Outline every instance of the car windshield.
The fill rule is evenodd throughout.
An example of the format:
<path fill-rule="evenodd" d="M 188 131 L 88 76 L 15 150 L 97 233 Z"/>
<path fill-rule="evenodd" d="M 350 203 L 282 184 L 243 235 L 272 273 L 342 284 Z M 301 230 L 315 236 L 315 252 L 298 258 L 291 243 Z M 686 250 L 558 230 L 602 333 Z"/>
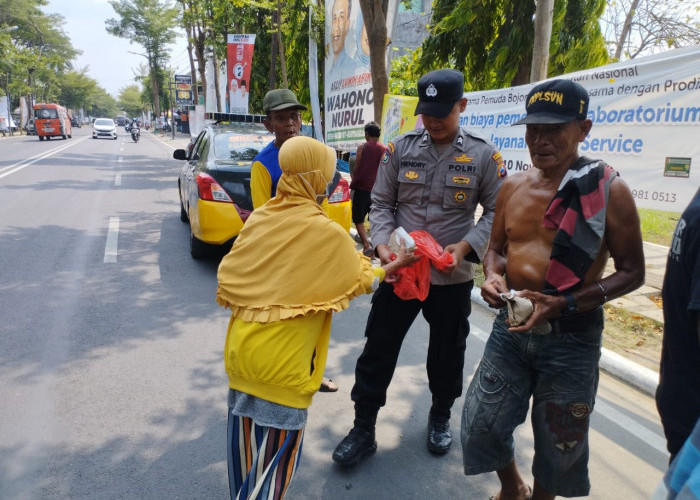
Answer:
<path fill-rule="evenodd" d="M 214 154 L 217 159 L 225 159 L 243 162 L 251 162 L 261 149 L 262 150 L 273 138 L 267 132 L 261 130 L 259 134 L 252 133 L 249 130 L 244 133 L 236 131 L 228 131 L 215 135 L 214 142 Z"/>
<path fill-rule="evenodd" d="M 94 123 L 95 125 L 106 126 L 114 126 L 114 124 L 113 120 L 109 119 L 96 119 Z"/>

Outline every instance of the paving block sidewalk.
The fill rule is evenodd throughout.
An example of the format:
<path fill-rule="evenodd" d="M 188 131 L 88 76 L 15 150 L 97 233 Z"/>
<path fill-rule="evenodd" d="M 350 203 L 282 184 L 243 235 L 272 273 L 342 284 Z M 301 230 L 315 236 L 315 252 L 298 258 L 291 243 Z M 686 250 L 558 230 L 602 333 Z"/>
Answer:
<path fill-rule="evenodd" d="M 610 301 L 611 305 L 649 318 L 663 323 L 663 312 L 659 303 L 653 299 L 660 298 L 669 248 L 652 243 L 644 242 L 645 268 L 646 266 L 645 281 L 643 286 L 629 294 Z M 606 271 L 606 276 L 614 271 L 614 265 L 610 259 Z"/>

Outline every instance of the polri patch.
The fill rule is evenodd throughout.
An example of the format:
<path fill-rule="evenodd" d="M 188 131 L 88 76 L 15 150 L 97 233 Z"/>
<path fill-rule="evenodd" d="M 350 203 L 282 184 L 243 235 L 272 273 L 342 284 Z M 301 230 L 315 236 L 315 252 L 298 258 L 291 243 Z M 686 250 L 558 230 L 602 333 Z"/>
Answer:
<path fill-rule="evenodd" d="M 505 178 L 507 175 L 507 171 L 504 160 L 500 152 L 497 152 L 492 155 L 492 160 L 496 163 L 497 169 L 497 174 L 498 178 Z"/>
<path fill-rule="evenodd" d="M 389 142 L 385 150 L 382 157 L 382 164 L 387 165 L 390 160 L 395 149 L 393 143 Z"/>

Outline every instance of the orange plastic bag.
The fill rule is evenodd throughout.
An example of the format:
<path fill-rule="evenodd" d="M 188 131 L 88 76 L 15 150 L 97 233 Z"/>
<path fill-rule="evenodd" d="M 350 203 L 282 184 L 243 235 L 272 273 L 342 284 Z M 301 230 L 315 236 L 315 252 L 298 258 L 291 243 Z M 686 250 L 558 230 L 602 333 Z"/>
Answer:
<path fill-rule="evenodd" d="M 417 230 L 409 233 L 414 240 L 416 245 L 415 255 L 420 258 L 411 265 L 399 269 L 396 273 L 399 278 L 393 285 L 395 294 L 403 300 L 417 299 L 423 302 L 428 295 L 430 284 L 430 264 L 442 271 L 453 263 L 452 255 L 444 250 L 427 231 Z"/>

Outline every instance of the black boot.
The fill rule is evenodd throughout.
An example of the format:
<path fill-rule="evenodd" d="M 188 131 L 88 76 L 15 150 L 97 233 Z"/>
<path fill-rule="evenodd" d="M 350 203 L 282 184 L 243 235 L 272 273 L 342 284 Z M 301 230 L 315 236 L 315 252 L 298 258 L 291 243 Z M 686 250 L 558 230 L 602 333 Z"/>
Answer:
<path fill-rule="evenodd" d="M 452 441 L 452 436 L 449 423 L 451 413 L 450 410 L 454 400 L 443 400 L 433 397 L 433 404 L 429 416 L 427 438 L 427 446 L 430 451 L 437 454 L 445 454 L 449 451 Z"/>
<path fill-rule="evenodd" d="M 332 458 L 335 462 L 345 466 L 354 465 L 362 460 L 367 456 L 375 452 L 377 448 L 374 429 L 369 430 L 361 427 L 353 427 L 350 432 L 338 445 L 333 453 Z"/>
<path fill-rule="evenodd" d="M 337 446 L 331 458 L 337 463 L 347 466 L 354 465 L 376 451 L 377 445 L 375 438 L 375 426 L 378 409 L 355 405 L 355 414 L 354 425 L 350 432 Z"/>
<path fill-rule="evenodd" d="M 449 451 L 452 441 L 452 437 L 449 424 L 449 420 L 442 417 L 435 417 L 431 416 L 428 423 L 428 431 L 427 444 L 429 451 L 438 454 L 445 454 Z"/>

